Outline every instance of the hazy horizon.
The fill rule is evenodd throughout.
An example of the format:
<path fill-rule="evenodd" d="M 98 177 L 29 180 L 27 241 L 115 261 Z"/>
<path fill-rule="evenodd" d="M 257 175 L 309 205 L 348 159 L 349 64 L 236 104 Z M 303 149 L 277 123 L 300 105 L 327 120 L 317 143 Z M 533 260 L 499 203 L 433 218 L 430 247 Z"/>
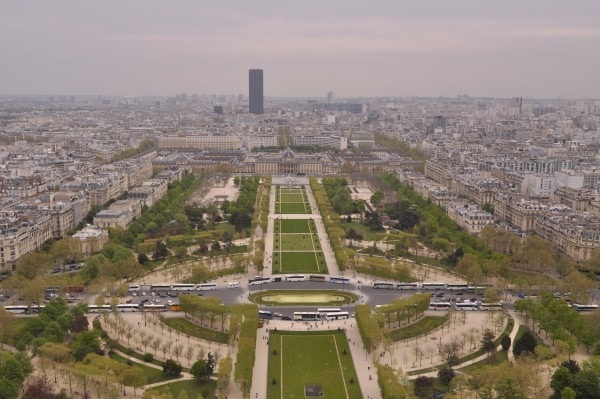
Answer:
<path fill-rule="evenodd" d="M 579 98 L 600 98 L 600 80 L 597 75 L 600 65 L 600 2 L 588 0 L 573 2 L 538 0 L 523 1 L 510 0 L 492 4 L 471 0 L 406 2 L 402 1 L 383 1 L 372 4 L 337 0 L 323 3 L 293 4 L 275 1 L 224 1 L 202 4 L 186 0 L 175 3 L 135 0 L 124 2 L 113 0 L 91 3 L 72 0 L 52 1 L 33 0 L 28 2 L 8 1 L 0 5 L 0 50 L 4 56 L 0 68 L 0 95 L 95 95 L 167 96 L 177 93 L 248 94 L 248 68 L 264 69 L 264 90 L 267 97 L 311 98 L 322 97 L 331 90 L 339 97 L 453 97 L 463 93 L 474 97 Z"/>

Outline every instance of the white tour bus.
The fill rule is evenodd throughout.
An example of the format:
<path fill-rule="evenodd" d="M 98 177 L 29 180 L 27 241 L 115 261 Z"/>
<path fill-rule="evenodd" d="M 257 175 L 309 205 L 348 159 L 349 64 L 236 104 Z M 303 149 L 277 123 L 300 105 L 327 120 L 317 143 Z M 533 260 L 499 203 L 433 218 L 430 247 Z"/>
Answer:
<path fill-rule="evenodd" d="M 217 288 L 217 284 L 215 283 L 204 283 L 202 284 L 198 284 L 197 289 L 198 290 L 216 290 Z"/>
<path fill-rule="evenodd" d="M 139 291 L 141 290 L 141 286 L 137 284 L 135 285 L 129 285 L 128 287 L 128 291 L 130 292 Z"/>
<path fill-rule="evenodd" d="M 305 276 L 303 275 L 290 275 L 286 276 L 286 281 L 290 282 L 299 281 L 305 281 Z"/>
<path fill-rule="evenodd" d="M 240 283 L 236 281 L 237 282 L 229 282 L 228 284 L 228 288 L 238 288 L 240 287 Z"/>
<path fill-rule="evenodd" d="M 171 285 L 171 289 L 174 291 L 192 291 L 196 289 L 196 288 L 195 284 L 189 283 L 179 283 Z"/>

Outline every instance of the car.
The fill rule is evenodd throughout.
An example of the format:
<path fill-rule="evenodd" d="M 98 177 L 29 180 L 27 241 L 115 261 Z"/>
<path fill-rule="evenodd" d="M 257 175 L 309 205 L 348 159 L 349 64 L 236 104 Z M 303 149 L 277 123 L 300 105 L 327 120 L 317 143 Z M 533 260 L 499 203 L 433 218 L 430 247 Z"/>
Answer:
<path fill-rule="evenodd" d="M 291 320 L 291 317 L 287 316 L 283 316 L 282 315 L 281 320 Z"/>
<path fill-rule="evenodd" d="M 456 294 L 457 296 L 461 296 L 465 294 L 462 292 L 457 292 Z"/>
<path fill-rule="evenodd" d="M 173 301 L 172 300 L 168 300 L 167 303 L 168 305 L 172 305 L 173 303 Z"/>
<path fill-rule="evenodd" d="M 276 317 L 282 317 L 282 314 L 280 313 L 275 312 L 274 314 L 273 312 L 273 316 Z"/>
<path fill-rule="evenodd" d="M 136 295 L 137 297 L 137 292 L 133 291 L 132 293 L 131 291 L 131 295 L 135 297 Z"/>
<path fill-rule="evenodd" d="M 141 292 L 142 297 L 143 296 L 146 296 L 146 292 Z"/>

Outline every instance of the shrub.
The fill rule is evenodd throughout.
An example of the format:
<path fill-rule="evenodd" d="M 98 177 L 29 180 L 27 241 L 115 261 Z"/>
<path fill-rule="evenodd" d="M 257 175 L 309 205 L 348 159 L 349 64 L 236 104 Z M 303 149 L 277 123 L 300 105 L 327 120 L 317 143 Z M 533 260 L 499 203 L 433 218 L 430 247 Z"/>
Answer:
<path fill-rule="evenodd" d="M 153 354 L 149 353 L 145 353 L 143 356 L 143 361 L 148 362 L 152 362 L 154 358 L 153 359 Z"/>
<path fill-rule="evenodd" d="M 182 366 L 176 362 L 172 359 L 168 359 L 163 365 L 163 374 L 170 377 L 178 377 L 180 374 L 182 370 Z"/>
<path fill-rule="evenodd" d="M 501 346 L 503 351 L 507 352 L 512 344 L 510 336 L 506 335 L 503 335 L 501 341 Z"/>

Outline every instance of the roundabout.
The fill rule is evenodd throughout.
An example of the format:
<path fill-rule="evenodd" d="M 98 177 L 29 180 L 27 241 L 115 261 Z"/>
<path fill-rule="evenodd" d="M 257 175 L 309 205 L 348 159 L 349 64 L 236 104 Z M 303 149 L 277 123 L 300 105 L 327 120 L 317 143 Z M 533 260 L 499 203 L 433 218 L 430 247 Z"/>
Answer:
<path fill-rule="evenodd" d="M 341 305 L 353 303 L 358 299 L 357 295 L 349 292 L 334 290 L 268 290 L 250 294 L 249 299 L 252 302 L 260 305 L 273 306 L 301 306 L 324 305 Z"/>

